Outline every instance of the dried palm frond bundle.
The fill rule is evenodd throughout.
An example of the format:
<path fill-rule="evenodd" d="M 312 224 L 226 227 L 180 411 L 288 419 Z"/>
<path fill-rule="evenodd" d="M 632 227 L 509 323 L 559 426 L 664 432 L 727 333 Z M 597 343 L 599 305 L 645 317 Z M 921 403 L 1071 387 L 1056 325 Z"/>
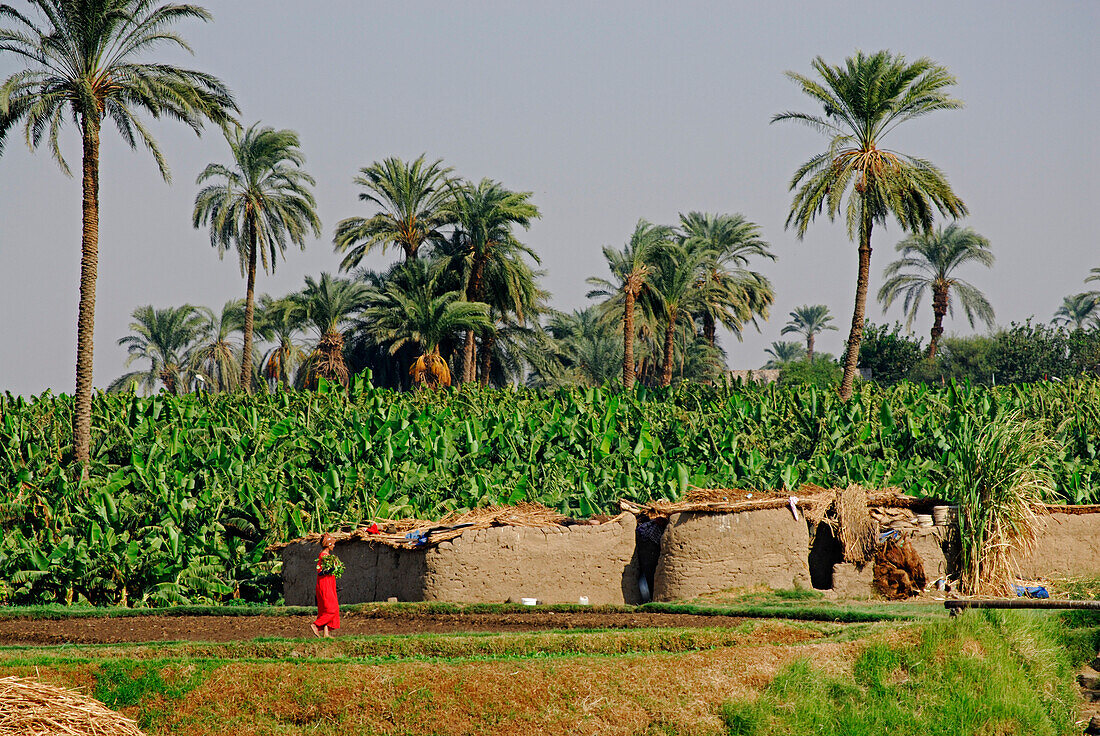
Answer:
<path fill-rule="evenodd" d="M 16 677 L 0 678 L 0 736 L 54 736 L 60 734 L 71 736 L 144 736 L 133 721 L 109 709 L 100 702 L 74 691 L 41 683 L 34 680 Z"/>
<path fill-rule="evenodd" d="M 866 563 L 874 557 L 878 531 L 878 524 L 869 509 L 870 504 L 889 503 L 888 494 L 901 494 L 895 489 L 889 489 L 883 494 L 872 494 L 860 485 L 853 484 L 844 489 L 838 489 L 821 498 L 807 511 L 807 518 L 811 525 L 812 533 L 816 533 L 818 525 L 826 524 L 841 543 L 844 561 L 859 564 Z"/>
<path fill-rule="evenodd" d="M 440 356 L 437 347 L 435 351 L 420 355 L 413 363 L 409 371 L 414 385 L 434 388 L 450 386 L 452 382 L 450 371 L 447 361 Z"/>

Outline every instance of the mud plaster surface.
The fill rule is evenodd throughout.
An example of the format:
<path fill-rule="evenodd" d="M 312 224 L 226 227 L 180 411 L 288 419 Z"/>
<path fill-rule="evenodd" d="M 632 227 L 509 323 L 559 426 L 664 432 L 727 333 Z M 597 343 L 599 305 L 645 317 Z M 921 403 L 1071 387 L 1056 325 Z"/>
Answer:
<path fill-rule="evenodd" d="M 341 603 L 384 601 L 393 596 L 400 601 L 445 601 L 467 603 L 497 603 L 531 597 L 545 603 L 577 603 L 585 596 L 591 605 L 640 603 L 634 517 L 628 515 L 610 524 L 539 528 L 501 527 L 473 531 L 426 550 L 406 550 L 360 542 L 336 544 L 335 553 L 345 563 L 345 573 L 337 584 Z M 285 604 L 308 605 L 314 604 L 318 545 L 311 543 L 295 543 L 282 550 Z"/>
<path fill-rule="evenodd" d="M 665 601 L 688 599 L 725 589 L 763 584 L 773 588 L 810 587 L 809 557 L 809 541 L 805 522 L 786 509 L 774 509 L 735 514 L 680 513 L 672 516 L 663 536 L 661 556 L 655 576 L 654 600 Z"/>

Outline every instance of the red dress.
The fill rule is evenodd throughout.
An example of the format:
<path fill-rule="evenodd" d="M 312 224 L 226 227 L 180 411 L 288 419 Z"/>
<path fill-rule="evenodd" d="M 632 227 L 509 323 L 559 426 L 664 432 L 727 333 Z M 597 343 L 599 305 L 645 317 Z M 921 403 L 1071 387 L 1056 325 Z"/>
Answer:
<path fill-rule="evenodd" d="M 318 611 L 318 615 L 313 624 L 319 628 L 326 626 L 330 629 L 340 629 L 340 615 L 335 576 L 330 574 L 321 575 L 321 560 L 330 553 L 326 550 L 322 550 L 318 559 L 317 567 L 316 600 Z"/>

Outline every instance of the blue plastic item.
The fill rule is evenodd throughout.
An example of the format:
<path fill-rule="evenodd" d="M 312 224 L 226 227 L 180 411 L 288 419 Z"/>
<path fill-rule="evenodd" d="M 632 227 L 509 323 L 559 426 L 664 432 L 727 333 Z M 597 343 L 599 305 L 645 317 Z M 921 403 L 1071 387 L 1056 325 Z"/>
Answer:
<path fill-rule="evenodd" d="M 1042 586 L 1024 586 L 1014 585 L 1013 587 L 1018 597 L 1024 597 L 1038 599 L 1049 599 L 1049 592 Z"/>

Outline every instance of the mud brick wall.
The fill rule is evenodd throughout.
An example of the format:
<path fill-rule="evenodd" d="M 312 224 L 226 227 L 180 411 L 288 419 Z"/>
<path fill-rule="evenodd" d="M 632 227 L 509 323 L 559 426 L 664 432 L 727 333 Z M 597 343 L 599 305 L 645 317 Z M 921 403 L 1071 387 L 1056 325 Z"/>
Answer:
<path fill-rule="evenodd" d="M 347 604 L 375 601 L 384 601 L 393 596 L 403 601 L 423 600 L 424 579 L 426 574 L 425 556 L 423 552 L 397 549 L 360 542 L 337 543 L 334 553 L 345 564 L 345 573 L 337 582 L 338 600 Z M 316 561 L 320 551 L 319 543 L 296 542 L 282 550 L 284 597 L 286 605 L 315 606 Z"/>
<path fill-rule="evenodd" d="M 810 587 L 809 556 L 809 540 L 805 521 L 794 517 L 788 509 L 772 509 L 731 514 L 680 513 L 672 516 L 662 538 L 662 550 L 655 577 L 654 601 L 684 600 L 730 588 L 764 585 L 774 588 Z"/>
<path fill-rule="evenodd" d="M 546 603 L 577 603 L 585 595 L 591 604 L 632 604 L 640 602 L 638 587 L 639 568 L 636 558 L 635 517 L 627 515 L 614 523 L 543 528 L 495 527 L 465 534 L 449 542 L 444 542 L 426 554 L 425 600 L 465 602 L 503 602 L 510 598 L 531 597 Z"/>
<path fill-rule="evenodd" d="M 1042 578 L 1085 575 L 1092 576 L 1100 575 L 1100 513 L 1070 514 L 1055 512 L 1046 517 L 1044 525 L 1038 536 L 1035 548 L 1030 556 L 1020 560 L 1020 575 L 1025 578 Z"/>
<path fill-rule="evenodd" d="M 337 585 L 340 601 L 346 604 L 386 600 L 391 596 L 403 601 L 497 602 L 528 597 L 547 603 L 576 603 L 585 595 L 591 605 L 639 603 L 638 579 L 639 571 L 635 549 L 636 519 L 628 514 L 614 523 L 541 528 L 501 527 L 470 531 L 457 538 L 423 550 L 396 549 L 364 542 L 337 543 L 334 553 L 345 563 L 345 571 Z M 315 605 L 316 559 L 320 549 L 317 543 L 293 543 L 282 550 L 284 597 L 287 605 Z"/>

